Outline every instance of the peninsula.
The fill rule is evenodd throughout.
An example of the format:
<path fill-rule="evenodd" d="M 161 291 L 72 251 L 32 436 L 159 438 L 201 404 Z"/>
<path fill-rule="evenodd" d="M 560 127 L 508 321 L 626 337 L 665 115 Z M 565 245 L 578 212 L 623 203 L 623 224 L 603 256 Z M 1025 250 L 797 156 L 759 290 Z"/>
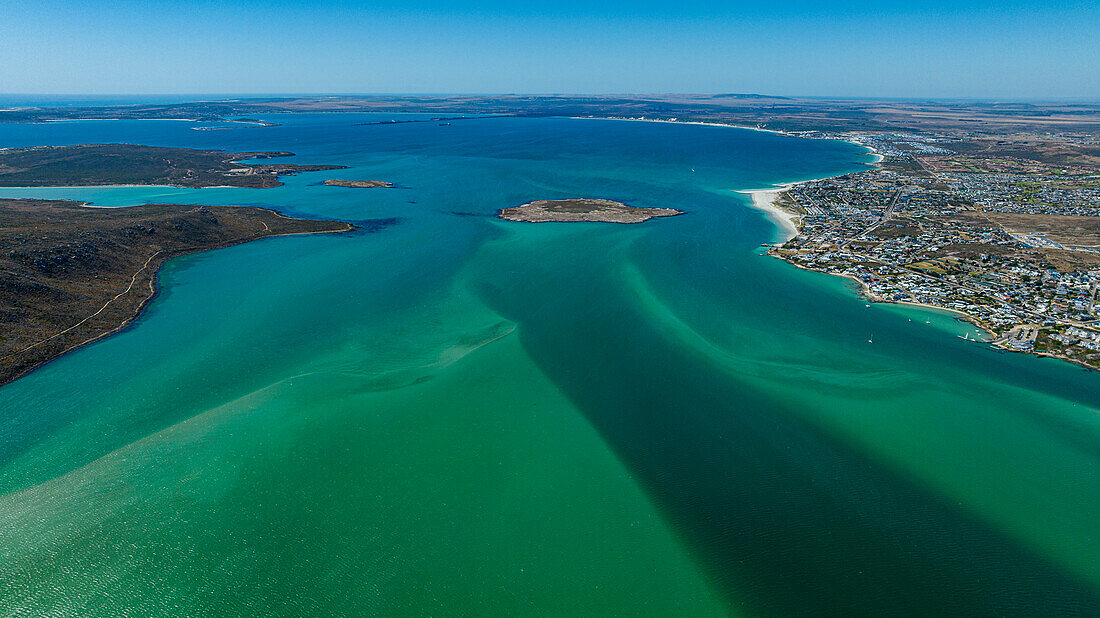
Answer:
<path fill-rule="evenodd" d="M 0 187 L 104 186 L 121 185 L 163 185 L 194 188 L 221 186 L 252 188 L 268 188 L 282 185 L 277 176 L 301 172 L 346 169 L 346 166 L 330 165 L 260 164 L 239 162 L 248 159 L 269 159 L 294 155 L 289 152 L 251 152 L 233 153 L 217 150 L 203 150 L 124 144 L 82 144 L 76 145 L 0 149 Z"/>
<path fill-rule="evenodd" d="M 165 261 L 176 256 L 238 244 L 270 236 L 349 231 L 356 228 L 345 222 L 294 219 L 260 207 L 210 206 L 166 204 L 113 208 L 90 208 L 79 202 L 29 199 L 0 199 L 0 245 L 6 249 L 0 256 L 0 384 L 7 383 L 34 368 L 73 349 L 120 330 L 136 317 L 156 293 L 156 272 Z"/>
<path fill-rule="evenodd" d="M 602 199 L 567 199 L 563 200 L 538 200 L 519 206 L 501 210 L 498 216 L 503 219 L 524 222 L 605 222 L 629 224 L 643 222 L 652 218 L 680 215 L 683 211 L 667 208 L 645 208 L 633 207 L 614 201 Z"/>
<path fill-rule="evenodd" d="M 868 300 L 920 305 L 952 311 L 987 333 L 982 339 L 1007 350 L 1058 358 L 1100 370 L 1100 249 L 1100 157 L 1084 136 L 1071 143 L 1069 135 L 994 140 L 955 133 L 868 133 L 823 134 L 817 137 L 854 140 L 874 150 L 883 160 L 867 170 L 835 177 L 788 184 L 776 189 L 751 192 L 756 205 L 784 223 L 790 232 L 783 243 L 770 247 L 768 252 L 797 266 L 855 279 Z"/>
<path fill-rule="evenodd" d="M 389 182 L 376 180 L 334 180 L 326 180 L 322 183 L 327 186 L 335 186 L 353 188 L 393 188 L 394 184 Z"/>

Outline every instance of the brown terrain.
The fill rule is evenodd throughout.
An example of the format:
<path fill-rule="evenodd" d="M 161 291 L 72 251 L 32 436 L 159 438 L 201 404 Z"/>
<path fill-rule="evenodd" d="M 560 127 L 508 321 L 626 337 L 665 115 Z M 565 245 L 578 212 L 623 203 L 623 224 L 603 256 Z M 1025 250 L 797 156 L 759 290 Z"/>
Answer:
<path fill-rule="evenodd" d="M 164 185 L 195 188 L 218 186 L 254 188 L 268 188 L 282 185 L 277 176 L 302 172 L 347 169 L 338 165 L 253 164 L 239 163 L 245 159 L 267 159 L 294 155 L 288 152 L 256 152 L 232 153 L 215 150 L 200 150 L 124 144 L 84 144 L 76 145 L 0 149 L 0 187 L 100 186 L 119 185 Z"/>
<path fill-rule="evenodd" d="M 1100 249 L 1100 217 L 1092 216 L 1069 216 L 1040 214 L 996 213 L 985 213 L 985 216 L 1012 233 L 1031 234 L 1040 234 L 1053 241 L 1063 245 Z"/>
<path fill-rule="evenodd" d="M 25 199 L 0 199 L 0 385 L 5 383 L 70 350 L 120 330 L 136 317 L 156 293 L 156 273 L 164 262 L 173 257 L 279 235 L 351 231 L 355 226 L 342 222 L 293 219 L 259 207 L 207 206 L 164 204 L 114 208 L 89 208 L 78 202 Z"/>
<path fill-rule="evenodd" d="M 354 188 L 393 188 L 395 184 L 386 181 L 370 180 L 365 181 L 361 180 L 325 180 L 323 184 L 327 186 L 334 186 Z"/>
<path fill-rule="evenodd" d="M 538 200 L 516 207 L 500 210 L 499 217 L 510 221 L 533 222 L 607 222 L 628 224 L 644 222 L 652 218 L 679 215 L 682 211 L 665 208 L 637 208 L 609 200 L 597 199 L 568 199 L 564 200 Z"/>
<path fill-rule="evenodd" d="M 204 121 L 227 120 L 258 122 L 253 118 L 243 119 L 239 116 L 281 112 L 411 112 L 452 114 L 551 116 L 638 117 L 705 121 L 797 131 L 957 131 L 1003 135 L 1040 131 L 1047 133 L 1100 129 L 1100 105 L 1092 102 L 1022 102 L 1016 101 L 832 99 L 788 97 L 753 94 L 718 94 L 714 95 L 505 95 L 412 96 L 392 95 L 261 98 L 169 104 L 108 106 L 77 108 L 22 107 L 0 111 L 0 122 L 34 122 L 78 118 L 185 118 Z"/>
<path fill-rule="evenodd" d="M 1053 267 L 1062 272 L 1068 272 L 1081 269 L 1090 270 L 1100 267 L 1100 217 L 1086 216 L 1038 215 L 1009 213 L 984 213 L 988 218 L 1011 233 L 1026 234 L 1039 234 L 1066 247 L 1087 248 L 1089 251 L 1044 248 L 1040 250 L 1046 259 Z"/>

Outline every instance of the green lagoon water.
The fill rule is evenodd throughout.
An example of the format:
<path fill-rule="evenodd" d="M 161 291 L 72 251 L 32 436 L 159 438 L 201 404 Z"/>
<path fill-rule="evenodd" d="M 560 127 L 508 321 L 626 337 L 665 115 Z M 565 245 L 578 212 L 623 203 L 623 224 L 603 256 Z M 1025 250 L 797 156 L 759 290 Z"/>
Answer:
<path fill-rule="evenodd" d="M 192 123 L 161 121 L 87 122 L 0 126 L 0 146 L 104 142 L 296 152 L 300 163 L 344 163 L 353 169 L 295 176 L 276 189 L 0 189 L 0 196 L 73 197 L 109 207 L 151 202 L 266 205 L 294 215 L 356 220 L 358 233 L 277 238 L 174 260 L 161 273 L 161 294 L 131 329 L 75 352 L 0 389 L 0 615 L 484 615 L 1097 614 L 1100 605 L 1100 375 L 1059 362 L 1003 353 L 954 336 L 970 328 L 938 312 L 864 304 L 845 280 L 803 271 L 760 254 L 779 231 L 734 191 L 863 169 L 869 158 L 857 145 L 714 127 L 578 120 L 504 118 L 378 126 L 361 124 L 390 116 L 322 114 L 276 117 L 280 127 L 195 131 Z M 528 201 L 581 196 L 685 210 L 687 215 L 635 225 L 510 223 L 493 218 L 496 210 Z M 319 185 L 327 177 L 394 181 L 399 190 L 357 190 Z"/>

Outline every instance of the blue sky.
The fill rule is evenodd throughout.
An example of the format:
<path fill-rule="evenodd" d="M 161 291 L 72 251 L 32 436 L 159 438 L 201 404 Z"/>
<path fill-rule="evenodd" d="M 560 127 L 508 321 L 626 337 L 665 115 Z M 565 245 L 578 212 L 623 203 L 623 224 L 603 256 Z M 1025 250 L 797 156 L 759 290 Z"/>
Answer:
<path fill-rule="evenodd" d="M 843 96 L 1038 98 L 1100 98 L 1100 2 L 893 2 L 650 2 L 392 1 L 265 1 L 0 0 L 0 93 L 116 94 L 121 93 L 569 93 L 752 92 L 785 95 Z"/>

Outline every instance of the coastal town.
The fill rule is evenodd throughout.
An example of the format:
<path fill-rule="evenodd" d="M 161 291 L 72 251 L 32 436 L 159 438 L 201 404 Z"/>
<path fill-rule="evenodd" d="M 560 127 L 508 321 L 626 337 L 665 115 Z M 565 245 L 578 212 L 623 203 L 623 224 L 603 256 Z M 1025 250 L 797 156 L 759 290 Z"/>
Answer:
<path fill-rule="evenodd" d="M 1100 171 L 1085 156 L 1076 160 L 1035 149 L 1039 156 L 1007 155 L 991 147 L 976 155 L 975 143 L 983 136 L 905 133 L 835 134 L 807 131 L 803 136 L 849 140 L 871 148 L 883 160 L 869 171 L 793 184 L 775 191 L 752 192 L 757 205 L 792 223 L 792 237 L 767 251 L 802 268 L 846 276 L 858 281 L 865 296 L 872 301 L 916 304 L 952 311 L 987 332 L 990 343 L 1005 349 L 1061 358 L 1088 367 L 1100 369 L 1100 305 L 1097 297 L 1100 284 Z M 1060 140 L 1093 149 L 1096 143 L 1089 135 L 1061 135 Z"/>

